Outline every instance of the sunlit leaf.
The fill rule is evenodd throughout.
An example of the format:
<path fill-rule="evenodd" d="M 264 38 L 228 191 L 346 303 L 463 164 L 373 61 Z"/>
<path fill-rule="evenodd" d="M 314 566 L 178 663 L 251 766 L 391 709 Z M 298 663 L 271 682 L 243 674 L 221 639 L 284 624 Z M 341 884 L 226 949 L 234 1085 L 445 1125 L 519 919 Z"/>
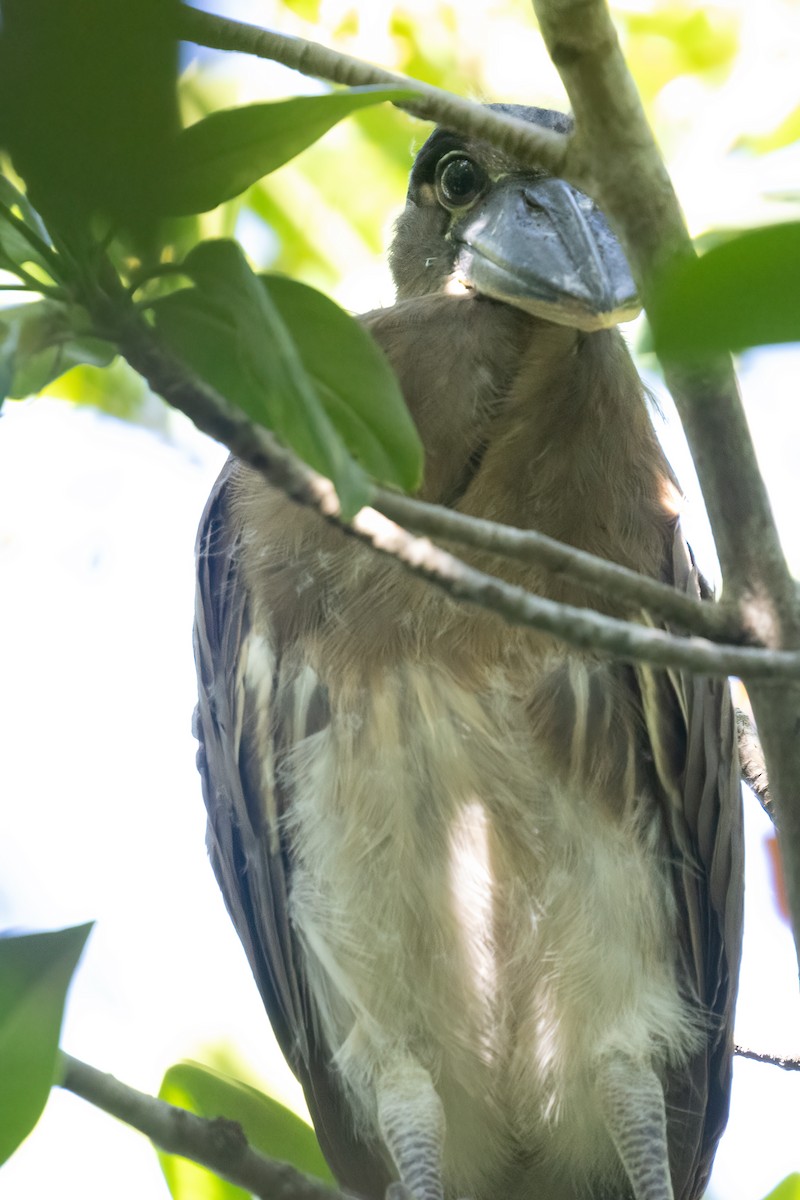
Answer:
<path fill-rule="evenodd" d="M 289 1163 L 305 1174 L 333 1184 L 333 1178 L 322 1154 L 313 1129 L 297 1115 L 273 1098 L 234 1078 L 194 1062 L 183 1062 L 172 1067 L 167 1071 L 159 1094 L 162 1099 L 207 1118 L 222 1116 L 240 1123 L 249 1142 L 259 1151 L 270 1158 Z M 224 1197 L 243 1197 L 244 1193 L 235 1187 Z M 168 1165 L 172 1156 L 160 1155 L 168 1179 Z"/>
<path fill-rule="evenodd" d="M 800 105 L 791 111 L 780 123 L 767 133 L 746 135 L 739 139 L 737 147 L 745 148 L 759 154 L 765 154 L 783 147 L 800 140 Z"/>
<path fill-rule="evenodd" d="M 800 340 L 800 273 L 796 267 L 800 257 L 800 222 L 749 230 L 708 250 L 701 258 L 681 261 L 665 271 L 648 311 L 657 351 L 668 356 L 691 357 L 715 351 L 741 349 L 748 346 Z"/>
<path fill-rule="evenodd" d="M 672 74 L 691 72 L 698 73 L 727 67 L 731 64 L 738 50 L 738 16 L 721 6 L 701 8 L 679 2 L 660 5 L 651 11 L 621 10 L 618 14 L 630 35 L 640 38 L 662 39 L 672 50 Z"/>
<path fill-rule="evenodd" d="M 314 23 L 318 21 L 321 0 L 282 0 L 283 6 L 292 11 L 305 20 Z"/>
<path fill-rule="evenodd" d="M 75 324 L 82 325 L 80 309 L 69 310 L 63 305 L 47 299 L 29 304 L 0 309 L 0 382 L 6 381 L 5 393 L 0 397 L 23 398 L 40 392 L 44 387 L 79 363 L 103 366 L 111 362 L 117 352 L 114 346 L 90 333 L 88 317 L 85 321 L 87 333 L 75 328 Z"/>
<path fill-rule="evenodd" d="M 414 94 L 407 90 L 376 87 L 362 87 L 323 95 L 299 97 L 283 101 L 257 104 L 213 113 L 183 131 L 178 137 L 172 149 L 168 168 L 159 181 L 157 202 L 164 214 L 181 215 L 207 211 L 239 194 L 259 179 L 299 154 L 343 118 L 363 107 L 387 101 L 412 99 Z"/>
<path fill-rule="evenodd" d="M 764 1200 L 800 1200 L 800 1173 L 793 1173 L 787 1177 L 772 1191 L 768 1195 Z"/>
<path fill-rule="evenodd" d="M 81 406 L 94 408 L 107 415 L 150 428 L 163 431 L 168 427 L 169 411 L 167 404 L 150 390 L 142 377 L 130 367 L 123 358 L 117 357 L 110 365 L 101 367 L 81 363 L 43 388 L 43 394 Z"/>
<path fill-rule="evenodd" d="M 58 1044 L 66 993 L 91 926 L 87 924 L 54 932 L 0 938 L 0 1163 L 5 1161 L 34 1127 L 43 1109 L 56 1075 Z"/>
<path fill-rule="evenodd" d="M 185 259 L 184 268 L 197 285 L 153 303 L 158 332 L 195 372 L 252 419 L 272 430 L 303 459 L 334 482 L 345 515 L 352 516 L 365 501 L 366 479 L 333 426 L 307 372 L 290 333 L 263 285 L 250 269 L 240 249 L 233 242 L 213 241 L 202 244 Z"/>
<path fill-rule="evenodd" d="M 398 382 L 385 357 L 373 339 L 362 326 L 322 293 L 279 275 L 264 275 L 261 281 L 291 334 L 305 368 L 316 384 L 327 413 L 350 451 L 371 474 L 382 481 L 410 490 L 419 485 L 422 469 L 422 449 L 416 429 L 406 407 Z"/>

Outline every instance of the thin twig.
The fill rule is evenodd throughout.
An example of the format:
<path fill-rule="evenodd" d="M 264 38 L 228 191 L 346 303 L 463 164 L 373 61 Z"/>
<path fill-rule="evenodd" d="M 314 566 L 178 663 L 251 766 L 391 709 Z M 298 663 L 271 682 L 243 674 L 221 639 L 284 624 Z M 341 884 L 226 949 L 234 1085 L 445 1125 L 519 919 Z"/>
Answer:
<path fill-rule="evenodd" d="M 800 1071 L 800 1058 L 781 1056 L 765 1052 L 758 1051 L 741 1046 L 737 1044 L 734 1048 L 734 1052 L 737 1056 L 770 1065 L 776 1066 L 788 1071 Z"/>
<path fill-rule="evenodd" d="M 70 1091 L 143 1133 L 165 1152 L 178 1155 L 203 1165 L 230 1182 L 266 1200 L 345 1200 L 340 1192 L 308 1177 L 287 1164 L 268 1159 L 250 1145 L 241 1127 L 237 1122 L 221 1117 L 206 1119 L 137 1090 L 69 1055 L 61 1053 L 62 1073 L 60 1086 Z"/>
<path fill-rule="evenodd" d="M 655 616 L 674 622 L 682 629 L 717 640 L 736 641 L 742 637 L 736 616 L 723 605 L 696 600 L 657 580 L 559 541 L 540 532 L 501 524 L 421 501 L 377 486 L 370 497 L 371 506 L 407 529 L 443 541 L 485 551 L 506 558 L 544 567 L 553 574 L 562 575 L 628 605 L 630 610 L 644 609 Z"/>
<path fill-rule="evenodd" d="M 410 89 L 420 98 L 418 102 L 398 102 L 397 106 L 423 119 L 432 120 L 472 137 L 484 138 L 524 163 L 543 168 L 579 183 L 579 164 L 570 154 L 570 138 L 476 104 L 441 89 L 384 69 L 316 43 L 181 5 L 177 33 L 185 40 L 220 50 L 240 52 L 282 63 L 307 75 L 348 86 L 382 85 Z"/>

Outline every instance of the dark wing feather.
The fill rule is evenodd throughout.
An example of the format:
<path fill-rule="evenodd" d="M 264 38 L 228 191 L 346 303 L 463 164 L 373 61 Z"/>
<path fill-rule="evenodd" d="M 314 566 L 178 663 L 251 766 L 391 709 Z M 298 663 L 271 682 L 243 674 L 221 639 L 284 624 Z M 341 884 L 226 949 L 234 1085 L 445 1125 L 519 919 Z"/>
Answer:
<path fill-rule="evenodd" d="M 683 1071 L 676 1071 L 667 1082 L 671 1161 L 676 1200 L 696 1200 L 703 1195 L 716 1148 L 727 1119 L 732 1065 L 734 1014 L 741 947 L 743 912 L 743 818 L 734 711 L 727 681 L 640 665 L 635 668 L 656 769 L 666 800 L 667 827 L 673 851 L 683 970 L 687 984 L 707 1017 L 709 1034 L 706 1044 Z M 676 522 L 668 581 L 695 598 L 708 598 L 709 593 Z"/>
<path fill-rule="evenodd" d="M 198 761 L 208 815 L 208 849 L 229 913 L 244 947 L 280 1047 L 302 1084 L 323 1152 L 339 1182 L 360 1196 L 382 1197 L 390 1178 L 381 1155 L 356 1138 L 346 1105 L 328 1064 L 330 1057 L 320 1039 L 314 1007 L 304 975 L 302 956 L 290 918 L 291 862 L 279 819 L 286 806 L 285 785 L 274 767 L 282 748 L 313 731 L 297 728 L 293 670 L 280 645 L 269 644 L 270 655 L 261 654 L 260 665 L 271 663 L 273 680 L 256 690 L 248 677 L 246 655 L 253 633 L 270 639 L 270 630 L 255 629 L 240 564 L 241 534 L 231 514 L 229 492 L 236 465 L 229 461 L 212 491 L 201 522 L 197 547 L 198 569 L 195 628 L 195 653 L 199 690 L 195 731 L 199 742 Z M 312 706 L 318 722 L 321 705 Z"/>

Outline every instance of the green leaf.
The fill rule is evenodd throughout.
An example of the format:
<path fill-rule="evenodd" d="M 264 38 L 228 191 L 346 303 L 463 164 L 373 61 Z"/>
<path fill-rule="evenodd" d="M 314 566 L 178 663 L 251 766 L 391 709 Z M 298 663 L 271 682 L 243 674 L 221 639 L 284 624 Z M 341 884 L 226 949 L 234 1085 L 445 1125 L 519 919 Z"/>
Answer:
<path fill-rule="evenodd" d="M 5 1162 L 34 1127 L 40 1116 L 57 1073 L 58 1044 L 67 990 L 91 927 L 91 923 L 54 932 L 0 937 L 0 1163 Z"/>
<path fill-rule="evenodd" d="M 237 244 L 226 241 L 211 241 L 201 244 L 185 259 L 184 270 L 197 283 L 197 289 L 182 290 L 152 304 L 159 335 L 184 359 L 195 372 L 253 420 L 272 430 L 308 464 L 332 480 L 339 496 L 344 516 L 350 517 L 366 502 L 366 478 L 333 426 L 307 372 L 290 333 L 263 285 L 251 270 Z"/>
<path fill-rule="evenodd" d="M 143 378 L 121 357 L 117 357 L 110 365 L 101 367 L 81 363 L 43 389 L 43 394 L 80 406 L 94 408 L 109 416 L 164 433 L 168 432 L 170 408 L 162 398 L 151 392 Z"/>
<path fill-rule="evenodd" d="M 264 1155 L 289 1163 L 304 1173 L 329 1183 L 334 1181 L 310 1126 L 290 1110 L 271 1097 L 232 1077 L 193 1062 L 175 1064 L 167 1071 L 159 1093 L 160 1098 L 207 1118 L 222 1116 L 240 1123 L 249 1142 Z M 219 1180 L 204 1169 L 195 1167 L 190 1175 L 184 1172 L 184 1164 L 174 1157 L 160 1152 L 159 1156 L 172 1196 L 177 1200 L 246 1200 L 246 1194 L 237 1187 Z"/>
<path fill-rule="evenodd" d="M 39 216 L 22 193 L 4 176 L 0 174 L 0 264 L 5 257 L 14 267 L 33 262 L 51 278 L 53 269 L 52 260 L 43 250 L 49 249 L 49 236 Z"/>
<path fill-rule="evenodd" d="M 293 280 L 274 274 L 260 276 L 261 282 L 290 332 L 305 369 L 314 382 L 329 417 L 350 451 L 370 474 L 381 481 L 410 491 L 419 485 L 422 471 L 422 449 L 418 434 L 407 408 L 397 379 L 384 355 L 372 337 L 358 322 L 322 293 Z"/>
<path fill-rule="evenodd" d="M 91 334 L 88 317 L 78 308 L 69 309 L 64 305 L 47 299 L 33 303 L 0 309 L 0 390 L 0 397 L 23 398 L 38 393 L 48 384 L 78 364 L 84 363 L 104 367 L 114 359 L 117 350 L 111 344 Z"/>
<path fill-rule="evenodd" d="M 406 89 L 375 87 L 371 86 L 220 111 L 202 119 L 179 134 L 172 149 L 166 171 L 158 181 L 157 204 L 165 215 L 184 215 L 207 211 L 232 198 L 300 153 L 346 116 L 366 106 L 388 101 L 413 99 L 416 94 Z"/>
<path fill-rule="evenodd" d="M 79 3 L 59 3 L 52 0 L 4 0 L 0 28 L 0 143 L 10 151 L 16 172 L 25 179 L 28 194 L 63 241 L 64 230 L 85 225 L 86 215 L 100 210 L 138 229 L 147 216 L 147 201 L 156 188 L 179 123 L 175 90 L 178 45 L 174 30 L 179 0 L 83 0 Z"/>
<path fill-rule="evenodd" d="M 709 249 L 700 259 L 685 259 L 665 269 L 648 309 L 658 353 L 669 357 L 695 358 L 704 354 L 762 344 L 800 341 L 800 272 L 796 269 L 800 256 L 800 223 L 789 223 L 746 231 Z"/>
<path fill-rule="evenodd" d="M 793 1173 L 787 1177 L 772 1191 L 768 1195 L 764 1200 L 800 1200 L 800 1173 Z"/>

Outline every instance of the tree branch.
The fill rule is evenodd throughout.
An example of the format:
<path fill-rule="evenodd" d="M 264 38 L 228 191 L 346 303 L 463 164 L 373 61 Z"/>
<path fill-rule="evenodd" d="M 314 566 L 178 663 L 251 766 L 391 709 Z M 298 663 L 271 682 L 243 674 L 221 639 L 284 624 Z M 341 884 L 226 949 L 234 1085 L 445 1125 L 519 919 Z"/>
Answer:
<path fill-rule="evenodd" d="M 740 1057 L 767 1064 L 776 1066 L 788 1071 L 800 1071 L 800 1058 L 780 1056 L 747 1048 L 737 1044 L 734 1048 L 734 1054 Z"/>
<path fill-rule="evenodd" d="M 280 445 L 274 437 L 231 406 L 210 387 L 196 378 L 160 344 L 132 307 L 122 290 L 116 298 L 86 296 L 83 301 L 129 362 L 166 401 L 185 413 L 202 430 L 228 446 L 232 452 L 298 503 L 312 508 L 344 531 L 402 564 L 408 571 L 438 586 L 452 597 L 492 611 L 510 622 L 546 632 L 575 646 L 630 661 L 641 661 L 718 676 L 747 674 L 751 678 L 800 677 L 800 654 L 713 643 L 701 638 L 684 638 L 541 597 L 472 567 L 423 538 L 416 537 L 370 508 L 363 509 L 351 523 L 342 522 L 333 486 Z"/>
<path fill-rule="evenodd" d="M 632 612 L 643 609 L 655 616 L 675 623 L 682 629 L 705 636 L 713 640 L 735 642 L 742 640 L 742 631 L 734 613 L 721 604 L 698 601 L 657 580 L 559 541 L 537 531 L 508 526 L 421 501 L 375 486 L 370 502 L 373 507 L 405 528 L 440 540 L 485 551 L 505 558 L 545 567 L 550 571 L 625 603 Z"/>
<path fill-rule="evenodd" d="M 419 102 L 397 103 L 399 107 L 423 119 L 435 121 L 473 137 L 484 138 L 525 163 L 538 166 L 576 182 L 579 164 L 571 159 L 569 137 L 492 110 L 441 89 L 381 68 L 311 41 L 278 33 L 242 22 L 182 6 L 179 15 L 177 33 L 182 39 L 219 50 L 240 52 L 275 61 L 310 76 L 349 86 L 377 85 L 406 88 L 418 94 Z"/>
<path fill-rule="evenodd" d="M 143 1133 L 162 1150 L 199 1163 L 230 1182 L 266 1200 L 346 1200 L 340 1192 L 308 1177 L 289 1165 L 268 1159 L 250 1146 L 240 1124 L 223 1117 L 206 1119 L 137 1090 L 67 1054 L 61 1053 L 63 1074 L 58 1086 L 70 1091 Z"/>
<path fill-rule="evenodd" d="M 774 823 L 775 813 L 770 791 L 766 765 L 763 750 L 756 728 L 747 713 L 741 709 L 736 708 L 736 717 L 739 757 L 743 778 L 758 799 L 765 812 Z"/>

